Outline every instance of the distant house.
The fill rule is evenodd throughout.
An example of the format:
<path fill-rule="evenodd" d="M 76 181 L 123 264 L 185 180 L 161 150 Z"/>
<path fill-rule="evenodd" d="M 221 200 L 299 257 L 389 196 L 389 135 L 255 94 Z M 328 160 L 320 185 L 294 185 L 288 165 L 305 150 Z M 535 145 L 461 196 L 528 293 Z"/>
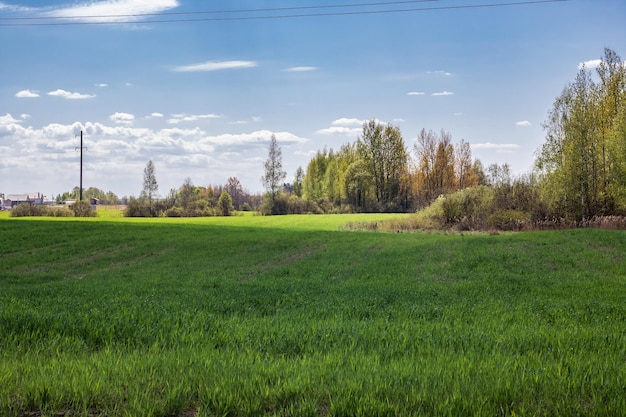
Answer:
<path fill-rule="evenodd" d="M 41 193 L 28 193 L 24 194 L 11 194 L 7 195 L 2 205 L 3 209 L 11 209 L 23 203 L 26 203 L 34 205 L 42 205 L 48 203 L 48 199 L 44 197 Z"/>

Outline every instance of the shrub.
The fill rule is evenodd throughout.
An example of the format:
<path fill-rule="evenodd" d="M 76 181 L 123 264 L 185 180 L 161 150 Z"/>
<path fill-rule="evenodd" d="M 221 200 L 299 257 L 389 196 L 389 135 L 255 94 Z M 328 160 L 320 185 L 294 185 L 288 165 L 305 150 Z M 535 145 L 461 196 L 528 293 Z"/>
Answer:
<path fill-rule="evenodd" d="M 91 204 L 87 201 L 79 201 L 70 206 L 73 212 L 75 217 L 96 217 L 98 212 L 92 208 Z"/>
<path fill-rule="evenodd" d="M 29 203 L 22 203 L 11 210 L 10 217 L 31 217 L 36 216 L 59 217 L 71 217 L 76 215 L 73 211 L 66 208 L 53 208 L 48 206 L 38 205 L 33 205 Z"/>
<path fill-rule="evenodd" d="M 48 216 L 48 207 L 39 205 L 35 205 L 28 203 L 22 203 L 17 206 L 12 208 L 11 213 L 11 217 L 18 217 L 41 216 Z"/>
<path fill-rule="evenodd" d="M 171 207 L 170 209 L 166 210 L 165 215 L 167 217 L 182 217 L 183 213 L 183 212 L 182 208 L 178 207 Z"/>
<path fill-rule="evenodd" d="M 525 229 L 530 224 L 531 218 L 531 214 L 528 212 L 520 210 L 502 210 L 494 213 L 489 216 L 489 223 L 494 229 L 509 231 L 519 231 Z"/>
<path fill-rule="evenodd" d="M 130 197 L 125 211 L 124 212 L 124 217 L 152 217 L 152 216 L 149 204 L 142 199 L 137 199 L 133 197 Z"/>

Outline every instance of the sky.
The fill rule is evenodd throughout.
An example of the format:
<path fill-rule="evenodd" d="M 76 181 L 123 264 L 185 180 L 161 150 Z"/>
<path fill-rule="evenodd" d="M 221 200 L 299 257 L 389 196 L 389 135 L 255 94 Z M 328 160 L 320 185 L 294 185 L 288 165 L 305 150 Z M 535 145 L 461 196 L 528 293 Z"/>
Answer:
<path fill-rule="evenodd" d="M 271 136 L 276 135 L 288 181 L 292 182 L 298 166 L 304 169 L 316 152 L 356 142 L 364 121 L 375 119 L 398 127 L 410 153 L 421 129 L 450 132 L 454 142 L 469 141 L 473 156 L 485 165 L 508 163 L 516 176 L 530 172 L 545 135 L 542 125 L 556 97 L 574 79 L 582 64 L 592 70 L 607 46 L 626 59 L 626 3 L 622 0 L 565 0 L 561 1 L 469 0 L 395 1 L 357 0 L 231 0 L 227 2 L 180 0 L 102 0 L 98 1 L 0 0 L 0 194 L 40 193 L 52 197 L 78 186 L 80 175 L 80 131 L 84 142 L 83 187 L 95 187 L 123 196 L 138 196 L 142 191 L 143 171 L 149 159 L 154 163 L 161 196 L 182 185 L 186 178 L 201 186 L 225 184 L 229 177 L 237 177 L 247 192 L 263 192 L 262 175 Z"/>

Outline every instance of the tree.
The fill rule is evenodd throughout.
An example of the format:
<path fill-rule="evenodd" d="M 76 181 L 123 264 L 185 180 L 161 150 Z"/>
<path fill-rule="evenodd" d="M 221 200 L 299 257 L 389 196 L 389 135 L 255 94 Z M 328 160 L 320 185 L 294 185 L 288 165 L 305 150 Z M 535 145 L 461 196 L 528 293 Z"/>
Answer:
<path fill-rule="evenodd" d="M 233 204 L 236 209 L 239 209 L 243 202 L 243 189 L 241 184 L 239 180 L 235 177 L 229 177 L 225 189 L 231 197 Z"/>
<path fill-rule="evenodd" d="M 143 189 L 142 194 L 147 198 L 149 203 L 150 211 L 152 211 L 152 200 L 158 190 L 158 185 L 155 174 L 155 167 L 153 162 L 150 159 L 149 161 L 144 169 L 143 184 Z"/>
<path fill-rule="evenodd" d="M 620 135 L 615 133 L 623 119 L 626 93 L 626 68 L 617 54 L 609 49 L 606 49 L 597 72 L 600 82 L 595 82 L 591 72 L 584 67 L 580 69 L 574 81 L 568 84 L 556 100 L 543 126 L 546 132 L 546 140 L 541 149 L 535 165 L 541 176 L 540 185 L 543 197 L 548 203 L 553 213 L 577 220 L 584 220 L 589 217 L 615 213 L 617 203 L 621 206 L 619 192 L 626 184 L 620 180 L 619 170 L 622 162 L 619 152 L 614 152 L 619 147 Z"/>
<path fill-rule="evenodd" d="M 417 159 L 418 169 L 417 173 L 421 200 L 422 204 L 428 204 L 440 195 L 445 194 L 455 189 L 456 185 L 455 170 L 455 160 L 454 147 L 451 142 L 451 135 L 443 129 L 439 136 L 431 130 L 427 131 L 422 129 L 414 146 L 414 151 Z"/>
<path fill-rule="evenodd" d="M 359 155 L 363 160 L 373 180 L 377 202 L 385 206 L 392 204 L 398 195 L 402 175 L 408 170 L 407 161 L 407 154 L 403 139 L 399 128 L 390 125 L 384 126 L 373 120 L 363 123 L 363 130 L 357 144 Z"/>
<path fill-rule="evenodd" d="M 455 148 L 455 167 L 458 189 L 462 189 L 478 185 L 478 180 L 472 168 L 473 160 L 472 162 L 471 148 L 469 142 L 466 142 L 462 139 L 460 143 Z"/>
<path fill-rule="evenodd" d="M 230 195 L 227 191 L 223 191 L 220 195 L 218 202 L 218 206 L 220 211 L 223 216 L 230 216 L 232 213 L 234 209 L 232 202 L 232 199 Z"/>
<path fill-rule="evenodd" d="M 303 185 L 304 180 L 305 176 L 304 171 L 300 165 L 296 171 L 295 176 L 292 187 L 293 187 L 293 192 L 296 196 L 300 198 L 302 197 Z"/>
<path fill-rule="evenodd" d="M 277 143 L 276 136 L 272 134 L 268 153 L 268 157 L 264 165 L 265 170 L 265 174 L 261 179 L 267 191 L 266 195 L 268 200 L 269 208 L 274 215 L 275 204 L 282 188 L 283 181 L 286 177 L 286 173 L 282 167 L 282 152 Z"/>

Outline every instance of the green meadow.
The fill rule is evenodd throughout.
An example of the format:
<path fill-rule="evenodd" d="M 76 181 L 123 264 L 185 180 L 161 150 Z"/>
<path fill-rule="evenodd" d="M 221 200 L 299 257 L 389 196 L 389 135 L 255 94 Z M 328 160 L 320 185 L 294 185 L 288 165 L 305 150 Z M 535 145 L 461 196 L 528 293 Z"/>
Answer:
<path fill-rule="evenodd" d="M 385 215 L 256 216 L 194 219 L 126 219 L 111 213 L 92 219 L 0 218 L 0 416 L 571 416 L 626 416 L 626 232 L 586 229 L 508 234 L 385 233 L 347 230 L 344 225 L 389 218 Z"/>

